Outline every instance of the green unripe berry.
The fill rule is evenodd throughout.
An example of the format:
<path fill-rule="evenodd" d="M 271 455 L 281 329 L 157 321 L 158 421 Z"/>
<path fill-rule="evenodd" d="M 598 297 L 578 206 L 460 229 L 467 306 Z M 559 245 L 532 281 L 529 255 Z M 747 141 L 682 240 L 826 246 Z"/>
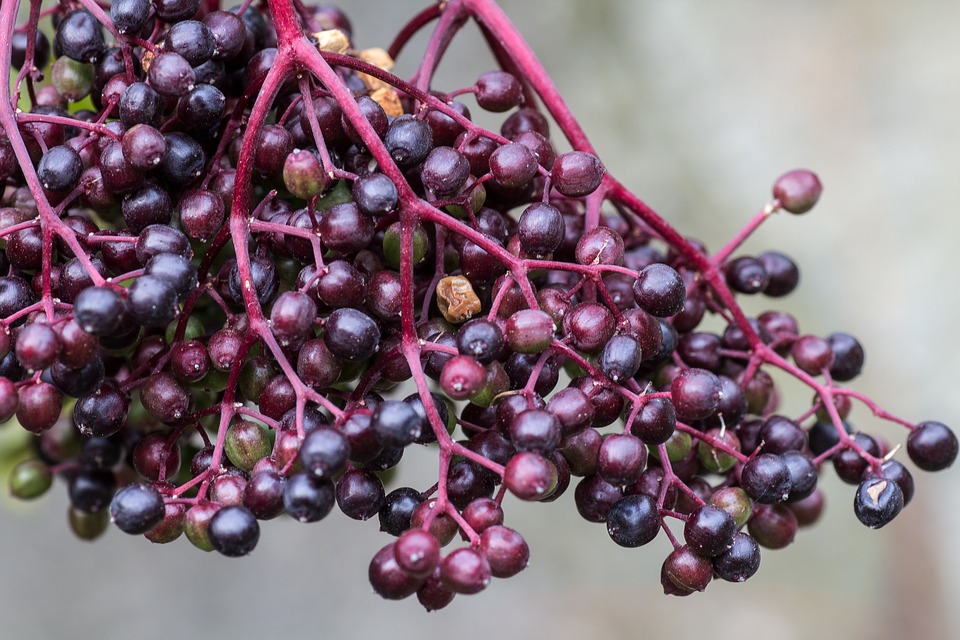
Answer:
<path fill-rule="evenodd" d="M 209 503 L 201 503 L 190 508 L 186 513 L 184 519 L 184 533 L 186 537 L 196 548 L 208 552 L 213 551 L 214 548 L 209 536 L 209 523 L 215 513 L 219 510 L 219 506 Z"/>
<path fill-rule="evenodd" d="M 68 511 L 68 519 L 69 525 L 72 531 L 79 539 L 84 540 L 91 541 L 97 538 L 105 532 L 109 525 L 109 510 L 105 509 L 95 513 L 87 513 L 79 510 L 71 506 Z"/>
<path fill-rule="evenodd" d="M 402 242 L 401 223 L 397 222 L 389 226 L 384 234 L 383 245 L 384 257 L 387 265 L 396 270 L 400 268 Z M 429 238 L 421 225 L 417 224 L 413 233 L 413 264 L 417 265 L 424 259 L 429 248 Z"/>
<path fill-rule="evenodd" d="M 53 65 L 51 74 L 53 86 L 62 97 L 70 102 L 76 102 L 89 95 L 94 85 L 95 74 L 93 65 L 75 61 L 63 55 Z"/>
<path fill-rule="evenodd" d="M 328 178 L 323 169 L 322 163 L 316 153 L 310 150 L 296 149 L 286 157 L 282 173 L 284 184 L 288 191 L 296 197 L 305 200 L 321 194 L 328 184 Z"/>
<path fill-rule="evenodd" d="M 704 468 L 713 473 L 726 473 L 736 464 L 737 458 L 730 454 L 713 447 L 702 439 L 697 446 L 697 456 Z M 740 442 L 731 429 L 712 429 L 706 434 L 725 444 L 730 448 L 736 451 L 740 451 Z"/>
<path fill-rule="evenodd" d="M 46 493 L 52 485 L 53 475 L 47 465 L 39 459 L 30 459 L 17 464 L 12 471 L 9 484 L 11 493 L 14 497 L 23 500 L 29 500 L 37 498 Z"/>
<path fill-rule="evenodd" d="M 714 492 L 710 499 L 710 503 L 726 511 L 734 520 L 738 528 L 746 524 L 752 514 L 752 507 L 751 500 L 744 490 L 738 487 L 723 487 Z"/>
<path fill-rule="evenodd" d="M 184 333 L 183 340 L 190 340 L 202 338 L 207 334 L 201 320 L 191 315 L 187 320 Z M 180 320 L 179 317 L 171 321 L 166 328 L 165 333 L 165 339 L 168 344 L 173 344 L 175 333 Z"/>
<path fill-rule="evenodd" d="M 485 365 L 486 373 L 486 378 L 483 385 L 479 390 L 469 397 L 469 402 L 476 405 L 484 407 L 490 406 L 498 395 L 507 391 L 510 389 L 510 380 L 508 375 L 502 364 L 500 364 L 497 360 Z"/>
<path fill-rule="evenodd" d="M 690 435 L 677 429 L 664 444 L 666 447 L 668 458 L 672 462 L 676 462 L 685 458 L 690 452 L 693 446 L 692 439 Z M 650 453 L 655 459 L 660 460 L 659 447 L 648 447 Z"/>
<path fill-rule="evenodd" d="M 267 433 L 258 424 L 244 420 L 239 420 L 230 426 L 227 432 L 224 445 L 224 450 L 229 460 L 237 467 L 246 471 L 250 471 L 258 461 L 270 455 L 272 447 Z"/>

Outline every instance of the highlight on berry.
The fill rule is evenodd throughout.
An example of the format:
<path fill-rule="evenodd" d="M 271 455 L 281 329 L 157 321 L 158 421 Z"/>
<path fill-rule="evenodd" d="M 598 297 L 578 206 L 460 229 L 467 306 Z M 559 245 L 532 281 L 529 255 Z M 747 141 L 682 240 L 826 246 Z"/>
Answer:
<path fill-rule="evenodd" d="M 7 483 L 15 498 L 36 500 L 58 483 L 69 492 L 69 527 L 81 539 L 95 539 L 110 525 L 160 544 L 184 538 L 200 550 L 232 557 L 249 555 L 277 517 L 311 524 L 338 511 L 351 519 L 375 521 L 389 540 L 368 563 L 369 582 L 384 599 L 415 597 L 429 611 L 523 571 L 533 553 L 506 513 L 522 502 L 566 501 L 623 547 L 642 547 L 662 535 L 672 546 L 659 575 L 664 593 L 683 596 L 705 589 L 713 578 L 740 583 L 757 573 L 765 550 L 786 547 L 824 511 L 818 480 L 829 468 L 850 485 L 854 515 L 869 528 L 884 527 L 909 505 L 915 486 L 911 469 L 943 471 L 957 459 L 958 439 L 947 425 L 924 417 L 916 422 L 893 415 L 850 386 L 865 364 L 864 347 L 850 333 L 809 334 L 775 304 L 800 284 L 799 266 L 779 249 L 751 255 L 741 248 L 753 231 L 780 212 L 807 214 L 822 195 L 820 179 L 806 168 L 784 172 L 740 232 L 715 251 L 678 230 L 629 190 L 601 160 L 522 37 L 492 0 L 451 0 L 429 4 L 381 48 L 355 42 L 349 17 L 338 7 L 277 0 L 221 8 L 216 0 L 72 0 L 59 3 L 24 0 L 0 4 L 0 70 L 10 78 L 0 89 L 0 421 L 33 433 Z M 471 20 L 488 36 L 492 70 L 455 86 L 435 86 L 433 74 L 450 40 Z M 432 486 L 397 486 L 390 478 L 411 446 L 435 452 L 438 478 Z M 780 412 L 779 370 L 814 399 L 799 416 Z M 422 30 L 428 41 L 411 79 L 393 74 L 394 62 Z M 859 428 L 874 421 L 902 426 L 903 442 L 886 442 Z M 496 115 L 492 130 L 473 122 L 481 110 Z"/>

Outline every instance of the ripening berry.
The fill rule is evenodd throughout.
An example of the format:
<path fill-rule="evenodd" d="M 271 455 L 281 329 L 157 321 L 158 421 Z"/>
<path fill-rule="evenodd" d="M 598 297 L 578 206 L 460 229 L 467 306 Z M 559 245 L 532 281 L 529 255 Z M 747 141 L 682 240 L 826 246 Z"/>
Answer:
<path fill-rule="evenodd" d="M 807 170 L 798 169 L 789 172 L 778 178 L 773 187 L 773 197 L 779 201 L 783 209 L 791 213 L 800 214 L 807 212 L 817 203 L 822 191 L 822 186 L 816 174 Z"/>
<path fill-rule="evenodd" d="M 459 355 L 449 359 L 442 369 L 439 382 L 441 387 L 448 396 L 456 400 L 465 400 L 481 390 L 486 380 L 486 370 L 477 360 L 469 356 Z"/>
<path fill-rule="evenodd" d="M 541 455 L 531 451 L 516 454 L 509 460 L 504 471 L 504 485 L 516 496 L 521 500 L 534 501 L 541 500 L 548 496 L 555 490 L 558 478 L 556 466 Z"/>

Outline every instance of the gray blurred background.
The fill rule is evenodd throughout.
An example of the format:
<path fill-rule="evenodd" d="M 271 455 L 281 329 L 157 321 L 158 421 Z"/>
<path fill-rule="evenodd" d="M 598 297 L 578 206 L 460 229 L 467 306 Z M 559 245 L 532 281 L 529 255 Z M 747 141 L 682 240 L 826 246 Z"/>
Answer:
<path fill-rule="evenodd" d="M 815 169 L 826 188 L 820 205 L 805 217 L 777 216 L 748 244 L 746 250 L 782 249 L 802 265 L 802 286 L 780 305 L 799 316 L 803 330 L 820 334 L 842 329 L 856 334 L 867 348 L 867 368 L 855 385 L 903 417 L 960 423 L 960 365 L 955 334 L 960 316 L 957 197 L 960 174 L 960 4 L 953 2 L 697 0 L 504 0 L 503 5 L 540 57 L 610 169 L 677 227 L 717 248 L 769 198 L 771 184 L 780 173 L 798 166 Z M 268 522 L 253 557 L 232 561 L 194 550 L 184 539 L 163 548 L 113 530 L 93 544 L 76 541 L 66 529 L 64 486 L 34 505 L 0 503 L 0 638 L 275 638 L 300 637 L 479 638 L 735 638 L 954 638 L 960 636 L 956 492 L 957 469 L 935 475 L 916 473 L 917 497 L 904 514 L 880 532 L 864 529 L 852 515 L 852 489 L 825 473 L 829 507 L 823 521 L 782 552 L 764 552 L 760 573 L 745 585 L 713 584 L 705 593 L 682 599 L 663 597 L 657 577 L 669 545 L 662 536 L 646 548 L 625 551 L 610 542 L 603 527 L 577 518 L 570 494 L 550 505 L 522 505 L 508 498 L 506 523 L 524 533 L 533 551 L 530 569 L 475 596 L 458 598 L 446 610 L 426 615 L 415 601 L 385 602 L 372 593 L 365 576 L 369 557 L 388 541 L 373 522 L 357 523 L 337 514 L 316 525 Z M 346 2 L 360 47 L 385 45 L 403 20 L 425 2 Z M 435 87 L 457 89 L 493 65 L 471 30 L 454 46 Z M 407 480 L 427 487 L 436 462 L 425 452 L 410 452 L 404 462 Z M 862 409 L 852 419 L 868 431 L 877 426 Z M 803 407 L 810 393 L 797 388 L 789 407 Z M 409 74 L 418 49 L 415 45 L 399 67 Z M 746 301 L 748 312 L 762 311 L 763 300 Z M 878 428 L 899 442 L 905 434 Z"/>

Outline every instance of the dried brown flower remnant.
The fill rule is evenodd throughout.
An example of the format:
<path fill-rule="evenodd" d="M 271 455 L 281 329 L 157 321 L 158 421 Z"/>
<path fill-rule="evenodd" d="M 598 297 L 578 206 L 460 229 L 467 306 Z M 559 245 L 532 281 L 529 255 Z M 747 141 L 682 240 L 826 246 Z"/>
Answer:
<path fill-rule="evenodd" d="M 481 304 L 469 280 L 463 276 L 449 276 L 441 279 L 436 286 L 437 299 L 440 310 L 446 320 L 453 323 L 460 323 L 465 321 L 481 310 Z"/>
<path fill-rule="evenodd" d="M 356 53 L 356 57 L 377 67 L 385 71 L 391 71 L 394 66 L 394 61 L 384 49 L 377 47 L 361 50 Z M 358 75 L 371 91 L 385 87 L 390 87 L 390 85 L 383 81 L 368 74 L 360 73 Z"/>
<path fill-rule="evenodd" d="M 370 97 L 382 107 L 387 115 L 394 117 L 403 114 L 403 108 L 398 95 L 396 91 L 388 87 L 381 87 L 371 92 Z"/>
<path fill-rule="evenodd" d="M 316 40 L 318 49 L 324 51 L 341 54 L 346 53 L 349 48 L 349 41 L 346 35 L 339 29 L 330 29 L 322 31 L 316 32 L 312 34 Z"/>

